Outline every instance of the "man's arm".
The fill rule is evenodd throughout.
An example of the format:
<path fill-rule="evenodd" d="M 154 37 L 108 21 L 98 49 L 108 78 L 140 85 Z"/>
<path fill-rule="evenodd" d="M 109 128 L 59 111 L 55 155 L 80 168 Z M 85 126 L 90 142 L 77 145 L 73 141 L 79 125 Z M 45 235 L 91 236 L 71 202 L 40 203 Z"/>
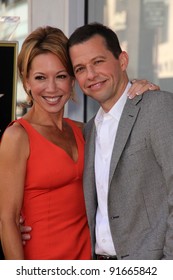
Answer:
<path fill-rule="evenodd" d="M 23 245 L 24 245 L 27 243 L 25 242 L 31 239 L 31 234 L 30 234 L 32 230 L 33 229 L 29 226 L 22 225 L 24 224 L 24 220 L 22 216 L 20 216 L 20 228 L 22 239 Z"/>
<path fill-rule="evenodd" d="M 169 213 L 166 221 L 165 221 L 167 225 L 164 240 L 163 255 L 163 259 L 167 259 L 173 260 L 173 93 L 159 92 L 156 98 L 154 92 L 152 96 L 152 101 L 150 102 L 148 110 L 151 114 L 150 121 L 150 128 L 151 142 L 152 148 L 154 152 L 155 157 L 160 166 L 163 176 L 165 180 L 165 185 L 163 185 L 163 188 L 166 188 L 168 209 Z"/>

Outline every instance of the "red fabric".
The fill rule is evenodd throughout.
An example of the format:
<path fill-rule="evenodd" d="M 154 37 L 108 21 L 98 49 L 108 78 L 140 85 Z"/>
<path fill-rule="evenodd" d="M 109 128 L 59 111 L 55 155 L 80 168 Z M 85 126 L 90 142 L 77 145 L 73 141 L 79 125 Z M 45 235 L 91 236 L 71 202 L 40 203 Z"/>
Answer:
<path fill-rule="evenodd" d="M 25 256 L 26 259 L 58 259 L 62 260 L 69 259 L 91 259 L 91 249 L 88 225 L 86 216 L 82 184 L 84 157 L 84 142 L 82 134 L 79 128 L 70 119 L 65 119 L 72 128 L 75 136 L 78 147 L 78 159 L 75 163 L 64 150 L 50 142 L 40 134 L 25 120 L 21 118 L 17 120 L 27 131 L 30 143 L 30 156 L 28 160 L 27 167 L 22 215 L 24 216 L 26 225 L 30 225 L 33 229 L 31 233 L 32 239 L 24 246 Z"/>

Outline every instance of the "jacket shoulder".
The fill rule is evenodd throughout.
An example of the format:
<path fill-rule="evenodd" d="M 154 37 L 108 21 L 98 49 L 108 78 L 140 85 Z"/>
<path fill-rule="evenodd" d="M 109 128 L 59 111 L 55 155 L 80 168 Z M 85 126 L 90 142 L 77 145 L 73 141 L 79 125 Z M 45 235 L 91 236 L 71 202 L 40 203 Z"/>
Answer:
<path fill-rule="evenodd" d="M 90 132 L 94 124 L 94 122 L 95 116 L 87 122 L 84 127 L 84 131 L 83 129 L 84 133 L 84 137 L 86 140 L 86 138 Z"/>

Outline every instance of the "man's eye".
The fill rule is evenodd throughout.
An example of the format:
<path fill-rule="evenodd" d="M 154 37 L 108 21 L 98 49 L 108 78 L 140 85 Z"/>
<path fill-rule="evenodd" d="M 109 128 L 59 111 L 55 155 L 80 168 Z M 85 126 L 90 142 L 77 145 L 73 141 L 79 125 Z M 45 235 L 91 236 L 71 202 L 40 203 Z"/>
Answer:
<path fill-rule="evenodd" d="M 85 67 L 79 67 L 75 69 L 75 73 L 77 73 L 81 72 L 84 68 Z"/>
<path fill-rule="evenodd" d="M 96 62 L 95 60 L 95 64 L 98 64 L 104 61 L 102 60 L 97 60 Z"/>

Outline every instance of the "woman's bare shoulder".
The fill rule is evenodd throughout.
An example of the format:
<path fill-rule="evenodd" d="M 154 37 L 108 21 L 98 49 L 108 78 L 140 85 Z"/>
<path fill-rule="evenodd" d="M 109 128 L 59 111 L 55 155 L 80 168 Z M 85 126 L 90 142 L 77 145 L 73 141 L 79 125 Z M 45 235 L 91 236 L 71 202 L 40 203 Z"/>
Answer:
<path fill-rule="evenodd" d="M 17 150 L 19 148 L 25 147 L 26 150 L 26 148 L 29 143 L 28 136 L 25 130 L 19 123 L 16 122 L 6 128 L 5 132 L 3 134 L 1 141 L 1 146 L 11 149 L 14 147 Z"/>
<path fill-rule="evenodd" d="M 15 140 L 16 138 L 16 140 L 20 138 L 20 139 L 25 138 L 26 138 L 27 134 L 25 130 L 19 123 L 15 122 L 14 124 L 13 122 L 13 125 L 8 126 L 5 131 L 2 138 L 2 139 L 6 138 L 4 139 L 10 139 Z"/>

